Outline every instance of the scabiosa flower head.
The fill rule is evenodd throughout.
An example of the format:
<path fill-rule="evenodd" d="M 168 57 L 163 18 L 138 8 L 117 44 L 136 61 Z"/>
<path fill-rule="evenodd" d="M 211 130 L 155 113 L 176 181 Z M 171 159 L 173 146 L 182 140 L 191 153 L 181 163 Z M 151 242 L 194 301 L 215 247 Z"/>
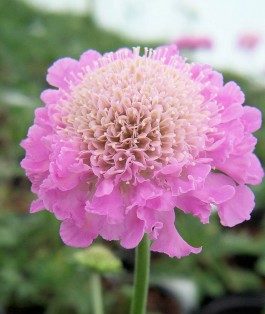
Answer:
<path fill-rule="evenodd" d="M 213 41 L 208 37 L 204 36 L 193 36 L 189 35 L 191 36 L 185 36 L 178 38 L 175 42 L 175 43 L 179 49 L 193 50 L 202 49 L 211 49 L 213 45 Z"/>
<path fill-rule="evenodd" d="M 222 76 L 206 65 L 186 63 L 178 53 L 175 45 L 150 50 L 146 50 L 142 56 L 138 49 L 123 49 L 103 55 L 91 50 L 84 53 L 78 61 L 70 58 L 59 59 L 48 70 L 47 81 L 56 88 L 46 90 L 40 95 L 45 107 L 36 109 L 34 125 L 29 129 L 28 137 L 21 143 L 27 153 L 21 164 L 32 183 L 32 190 L 39 197 L 31 204 L 31 213 L 46 208 L 61 221 L 60 235 L 66 244 L 77 247 L 88 247 L 98 235 L 108 240 L 119 240 L 124 248 L 135 248 L 146 232 L 152 241 L 151 249 L 177 258 L 193 253 L 198 253 L 202 249 L 192 247 L 183 240 L 175 228 L 175 208 L 196 216 L 204 223 L 208 222 L 212 206 L 216 204 L 222 225 L 233 226 L 249 218 L 254 205 L 254 195 L 245 184 L 260 184 L 264 172 L 253 151 L 256 141 L 252 133 L 260 127 L 261 117 L 257 109 L 242 105 L 245 96 L 234 82 L 223 84 Z"/>

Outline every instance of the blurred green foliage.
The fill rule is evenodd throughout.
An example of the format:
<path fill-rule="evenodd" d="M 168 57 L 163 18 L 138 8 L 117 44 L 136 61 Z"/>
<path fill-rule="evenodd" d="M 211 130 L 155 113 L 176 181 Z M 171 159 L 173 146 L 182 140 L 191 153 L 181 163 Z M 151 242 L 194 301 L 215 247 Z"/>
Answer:
<path fill-rule="evenodd" d="M 191 255 L 177 261 L 175 260 L 162 257 L 153 265 L 152 270 L 155 280 L 159 281 L 161 276 L 167 275 L 172 278 L 173 275 L 183 278 L 187 278 L 195 282 L 199 290 L 199 296 L 202 300 L 205 296 L 214 297 L 228 293 L 236 293 L 252 291 L 256 291 L 263 288 L 263 279 L 265 268 L 264 257 L 265 249 L 265 226 L 261 227 L 254 237 L 246 227 L 235 227 L 232 229 L 225 228 L 220 225 L 217 215 L 212 215 L 210 224 L 203 225 L 195 218 L 181 213 L 177 213 L 177 227 L 184 239 L 196 246 L 203 245 L 202 253 L 198 255 Z"/>
<path fill-rule="evenodd" d="M 23 152 L 19 145 L 20 141 L 24 138 L 33 118 L 34 108 L 40 105 L 39 94 L 46 87 L 45 78 L 46 69 L 54 60 L 64 56 L 78 57 L 86 49 L 96 49 L 103 52 L 116 49 L 123 46 L 134 46 L 138 45 L 98 28 L 89 15 L 79 16 L 68 14 L 56 14 L 40 12 L 28 6 L 22 1 L 0 0 L 0 123 L 1 127 L 0 140 L 0 201 L 1 205 L 0 224 L 0 306 L 27 306 L 36 304 L 44 307 L 47 313 L 89 313 L 90 309 L 88 276 L 90 271 L 84 272 L 73 263 L 73 249 L 63 246 L 58 235 L 58 222 L 47 213 L 40 213 L 32 216 L 25 214 L 31 199 L 30 187 L 18 163 L 23 157 Z M 203 245 L 203 253 L 177 261 L 155 253 L 152 268 L 152 281 L 159 281 L 161 277 L 182 277 L 191 279 L 196 283 L 201 298 L 208 296 L 216 296 L 230 292 L 239 292 L 264 288 L 265 268 L 265 222 L 263 213 L 265 198 L 265 184 L 255 188 L 257 199 L 257 218 L 231 230 L 222 228 L 214 214 L 209 225 L 201 225 L 195 218 L 177 213 L 177 227 L 185 239 L 194 245 Z M 246 103 L 256 105 L 265 113 L 265 88 L 250 79 L 228 72 L 224 74 L 226 81 L 235 80 L 246 94 Z M 259 141 L 257 152 L 263 163 L 265 162 L 265 126 L 257 134 Z M 105 302 L 115 303 L 107 294 Z M 124 291 L 128 291 L 128 285 L 124 285 Z M 126 274 L 122 273 L 120 283 Z"/>
<path fill-rule="evenodd" d="M 35 305 L 43 306 L 48 313 L 89 313 L 90 306 L 89 295 L 89 272 L 84 276 L 83 272 L 78 271 L 71 261 L 73 250 L 67 247 L 62 246 L 58 238 L 54 236 L 58 228 L 58 223 L 54 220 L 49 219 L 50 217 L 45 213 L 33 216 L 17 215 L 10 213 L 0 214 L 0 304 L 5 306 L 28 307 Z"/>

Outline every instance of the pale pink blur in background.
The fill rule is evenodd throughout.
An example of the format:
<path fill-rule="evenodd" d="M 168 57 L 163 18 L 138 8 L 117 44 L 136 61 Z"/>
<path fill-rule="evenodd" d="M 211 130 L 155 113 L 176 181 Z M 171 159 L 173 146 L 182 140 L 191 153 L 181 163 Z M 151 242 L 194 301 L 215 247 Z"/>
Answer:
<path fill-rule="evenodd" d="M 191 36 L 184 36 L 179 38 L 174 42 L 178 47 L 180 49 L 194 50 L 201 49 L 211 49 L 213 46 L 213 42 L 211 38 L 204 36 L 195 36 L 189 35 Z"/>
<path fill-rule="evenodd" d="M 259 44 L 262 40 L 262 36 L 257 33 L 243 33 L 245 34 L 241 34 L 238 38 L 238 43 L 237 41 L 238 47 L 240 47 L 241 49 L 250 50 L 254 50 Z"/>

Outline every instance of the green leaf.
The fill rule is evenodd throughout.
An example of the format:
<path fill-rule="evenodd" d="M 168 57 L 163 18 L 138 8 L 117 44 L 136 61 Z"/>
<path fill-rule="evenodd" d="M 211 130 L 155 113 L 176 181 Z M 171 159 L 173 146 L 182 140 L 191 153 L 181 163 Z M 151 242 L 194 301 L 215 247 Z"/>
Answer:
<path fill-rule="evenodd" d="M 256 267 L 257 271 L 263 276 L 265 276 L 265 255 L 264 255 L 260 257 L 257 262 Z"/>

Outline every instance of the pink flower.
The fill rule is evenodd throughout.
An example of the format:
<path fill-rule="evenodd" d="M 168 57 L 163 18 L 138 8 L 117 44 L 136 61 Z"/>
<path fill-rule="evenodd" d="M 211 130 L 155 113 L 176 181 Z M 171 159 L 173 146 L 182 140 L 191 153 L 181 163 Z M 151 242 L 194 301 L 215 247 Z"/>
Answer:
<path fill-rule="evenodd" d="M 39 197 L 31 204 L 31 212 L 36 212 L 45 208 L 62 221 L 60 231 L 63 240 L 67 245 L 87 248 L 98 235 L 107 240 L 119 240 L 124 248 L 135 248 L 146 232 L 152 241 L 151 249 L 177 258 L 202 251 L 184 242 L 175 227 L 175 207 L 200 219 L 202 223 L 208 223 L 212 205 L 217 206 L 222 225 L 233 226 L 249 218 L 254 206 L 254 195 L 246 184 L 259 185 L 263 176 L 263 169 L 253 152 L 257 139 L 251 134 L 261 126 L 261 112 L 253 107 L 243 106 L 244 96 L 239 87 L 232 81 L 224 85 L 221 74 L 202 64 L 188 64 L 179 56 L 176 46 L 172 45 L 146 51 L 142 57 L 137 49 L 124 49 L 102 55 L 92 50 L 85 52 L 78 61 L 68 58 L 59 59 L 48 69 L 47 81 L 56 88 L 46 90 L 40 95 L 45 107 L 36 109 L 34 125 L 29 129 L 28 137 L 21 143 L 27 153 L 21 164 L 32 183 L 32 190 Z"/>
<path fill-rule="evenodd" d="M 213 43 L 211 39 L 207 37 L 193 36 L 189 35 L 191 36 L 185 36 L 178 38 L 175 42 L 175 43 L 179 49 L 195 50 L 200 49 L 211 49 L 213 45 Z"/>
<path fill-rule="evenodd" d="M 261 40 L 261 36 L 255 33 L 247 33 L 240 35 L 238 39 L 238 47 L 245 50 L 253 50 L 257 47 Z"/>

